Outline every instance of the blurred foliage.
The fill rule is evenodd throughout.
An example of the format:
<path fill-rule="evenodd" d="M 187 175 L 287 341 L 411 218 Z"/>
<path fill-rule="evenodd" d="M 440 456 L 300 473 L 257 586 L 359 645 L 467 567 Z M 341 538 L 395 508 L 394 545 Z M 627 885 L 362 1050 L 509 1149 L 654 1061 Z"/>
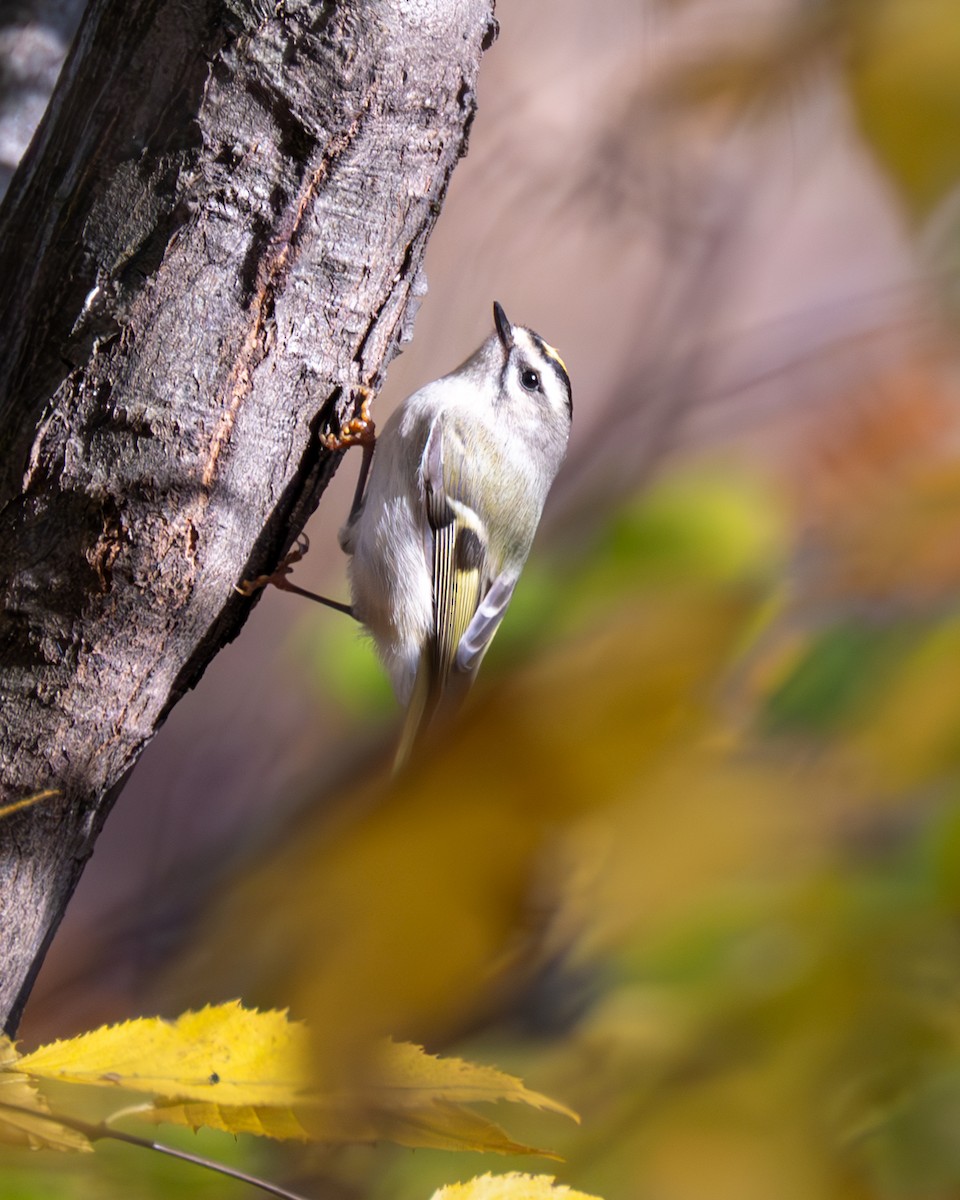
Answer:
<path fill-rule="evenodd" d="M 750 21 L 724 27 L 719 46 L 709 44 L 692 63 L 669 75 L 662 94 L 698 105 L 710 103 L 737 117 L 749 108 L 755 115 L 791 99 L 796 89 L 815 72 L 839 62 L 862 129 L 914 214 L 923 218 L 956 189 L 960 171 L 960 153 L 956 133 L 960 117 L 960 20 L 954 0 L 821 0 L 817 3 L 774 5 Z M 667 6 L 679 6 L 681 0 L 663 0 Z"/>
<path fill-rule="evenodd" d="M 584 1127 L 563 1137 L 564 1180 L 604 1197 L 941 1197 L 960 1188 L 960 803 L 960 626 L 953 570 L 960 551 L 941 545 L 942 520 L 960 515 L 937 482 L 957 473 L 954 441 L 916 417 L 927 403 L 933 379 L 906 375 L 884 392 L 871 387 L 859 421 L 853 404 L 846 438 L 833 440 L 833 479 L 816 444 L 798 469 L 798 481 L 816 468 L 831 503 L 822 512 L 785 481 L 765 502 L 745 508 L 740 499 L 761 494 L 756 479 L 700 487 L 686 475 L 665 480 L 641 506 L 617 516 L 561 589 L 579 616 L 556 624 L 556 643 L 510 680 L 490 685 L 469 726 L 450 735 L 495 795 L 477 743 L 498 747 L 528 712 L 526 757 L 510 761 L 512 805 L 535 793 L 546 811 L 534 892 L 540 918 L 531 954 L 513 973 L 510 1003 L 466 1044 L 466 1052 L 519 1070 L 581 1111 Z M 855 507 L 882 485 L 905 527 L 882 571 L 849 573 L 846 555 L 812 554 L 815 529 L 827 544 L 836 527 L 819 521 L 842 497 Z M 413 1200 L 470 1164 L 419 1156 L 369 1174 L 352 1162 L 346 1176 L 378 1196 Z M 720 512 L 740 512 L 743 520 L 717 523 L 742 550 L 730 572 L 687 550 L 711 524 L 702 504 L 713 488 Z M 855 520 L 877 566 L 883 528 Z M 438 791 L 436 762 L 427 762 L 419 778 L 424 791 Z M 878 460 L 874 434 L 886 421 L 888 438 Z M 649 532 L 675 523 L 678 536 L 661 541 Z M 917 499 L 933 489 L 941 497 L 933 508 Z M 791 512 L 785 496 L 804 497 Z"/>
<path fill-rule="evenodd" d="M 93 1155 L 56 1155 L 25 1150 L 18 1152 L 5 1149 L 0 1164 L 0 1179 L 4 1200 L 125 1200 L 132 1195 L 160 1200 L 178 1194 L 193 1200 L 248 1200 L 257 1194 L 247 1185 L 188 1165 L 156 1153 L 140 1152 L 119 1143 L 103 1142 Z M 270 1147 L 253 1139 L 239 1140 L 231 1135 L 215 1131 L 163 1130 L 165 1143 L 260 1176 L 276 1177 L 276 1164 Z"/>
<path fill-rule="evenodd" d="M 960 153 L 956 133 L 960 117 L 960 15 L 952 0 L 835 0 L 848 23 L 846 31 L 851 48 L 849 80 L 863 129 L 902 188 L 914 212 L 925 215 L 955 187 L 960 173 Z"/>
<path fill-rule="evenodd" d="M 319 1029 L 322 1071 L 355 1071 L 370 1037 L 388 1031 L 509 1068 L 583 1113 L 583 1128 L 560 1134 L 564 1182 L 604 1197 L 942 1196 L 960 1187 L 955 1117 L 960 1100 L 960 621 L 957 539 L 944 537 L 960 517 L 960 465 L 950 427 L 950 375 L 932 360 L 850 393 L 840 423 L 811 435 L 777 479 L 716 463 L 678 470 L 609 520 L 591 541 L 533 576 L 519 613 L 521 632 L 504 630 L 501 665 L 482 677 L 466 719 L 444 730 L 395 786 L 376 773 L 359 778 L 336 814 L 313 818 L 223 897 L 200 941 L 204 981 L 276 1001 L 278 992 Z M 414 1161 L 383 1149 L 374 1160 L 347 1155 L 311 1165 L 326 1185 L 406 1200 L 477 1171 L 469 1162 L 423 1150 Z M 199 976 L 198 957 L 179 976 Z"/>
<path fill-rule="evenodd" d="M 307 666 L 307 675 L 325 695 L 332 696 L 340 708 L 354 719 L 371 726 L 394 712 L 395 702 L 389 682 L 378 661 L 372 641 L 360 627 L 341 614 L 322 608 L 296 627 L 290 645 L 291 669 Z"/>

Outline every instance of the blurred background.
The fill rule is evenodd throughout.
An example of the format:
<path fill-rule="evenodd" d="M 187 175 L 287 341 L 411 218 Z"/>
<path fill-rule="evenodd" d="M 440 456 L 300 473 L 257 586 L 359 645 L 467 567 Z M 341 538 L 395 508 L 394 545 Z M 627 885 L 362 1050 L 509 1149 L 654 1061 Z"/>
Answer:
<path fill-rule="evenodd" d="M 610 1199 L 953 1197 L 960 1188 L 960 472 L 956 335 L 960 254 L 960 14 L 952 0 L 517 0 L 499 5 L 500 37 L 482 63 L 477 121 L 427 254 L 428 296 L 374 410 L 379 422 L 412 389 L 456 366 L 490 330 L 492 299 L 559 348 L 574 381 L 574 435 L 525 576 L 465 715 L 396 787 L 384 780 L 399 717 L 374 656 L 348 619 L 272 590 L 148 748 L 111 817 L 42 973 L 21 1029 L 27 1046 L 109 1021 L 232 998 L 286 1008 L 323 1030 L 319 1052 L 334 1057 L 381 1031 L 508 1069 L 581 1112 L 580 1128 L 510 1113 L 566 1160 L 549 1168 L 568 1184 Z M 543 1170 L 542 1163 L 381 1147 L 319 1152 L 211 1139 L 203 1147 L 321 1197 L 427 1198 L 435 1186 L 493 1169 Z M 44 104 L 80 6 L 4 7 L 0 35 L 7 91 L 0 112 L 0 153 L 11 170 Z M 142 1162 L 123 1147 L 38 1173 L 23 1156 L 8 1177 L 23 1196 L 126 1196 L 247 1194 L 181 1166 Z M 349 454 L 307 529 L 312 545 L 295 581 L 338 599 L 348 594 L 336 533 L 348 510 L 358 464 Z"/>

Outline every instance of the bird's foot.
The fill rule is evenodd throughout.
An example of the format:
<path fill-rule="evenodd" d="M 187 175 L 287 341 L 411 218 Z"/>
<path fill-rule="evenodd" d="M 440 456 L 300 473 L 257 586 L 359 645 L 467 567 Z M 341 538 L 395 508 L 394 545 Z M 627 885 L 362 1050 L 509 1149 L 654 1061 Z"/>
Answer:
<path fill-rule="evenodd" d="M 374 445 L 376 437 L 375 423 L 369 412 L 369 403 L 373 396 L 372 390 L 362 385 L 355 389 L 361 396 L 360 411 L 339 427 L 338 433 L 323 433 L 319 435 L 320 444 L 325 449 L 331 452 L 343 450 L 355 445 L 360 445 L 366 448 Z"/>
<path fill-rule="evenodd" d="M 309 548 L 309 540 L 305 534 L 300 534 L 296 544 L 283 558 L 274 572 L 243 581 L 235 587 L 235 591 L 244 596 L 249 597 L 271 584 L 283 590 L 290 590 L 290 585 L 286 577 L 290 574 L 295 564 L 301 561 Z"/>

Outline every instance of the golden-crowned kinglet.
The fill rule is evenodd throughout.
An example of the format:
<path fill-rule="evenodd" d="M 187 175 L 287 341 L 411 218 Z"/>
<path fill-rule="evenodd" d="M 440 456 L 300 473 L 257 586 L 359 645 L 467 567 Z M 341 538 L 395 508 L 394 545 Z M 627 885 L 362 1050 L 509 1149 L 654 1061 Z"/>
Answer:
<path fill-rule="evenodd" d="M 364 458 L 351 513 L 340 533 L 341 548 L 350 556 L 351 606 L 321 597 L 287 581 L 287 574 L 306 548 L 306 538 L 274 573 L 241 583 L 236 590 L 249 597 L 269 582 L 351 614 L 367 627 L 407 715 L 394 769 L 407 760 L 418 733 L 441 708 L 452 708 L 467 691 L 506 611 L 538 526 L 544 502 L 566 451 L 572 412 L 571 382 L 559 353 L 529 328 L 510 324 L 500 304 L 494 303 L 495 332 L 457 370 L 419 389 L 403 402 L 376 439 L 365 407 L 336 435 L 322 435 L 321 442 L 330 451 L 361 443 Z"/>
<path fill-rule="evenodd" d="M 354 614 L 370 631 L 400 702 L 409 708 L 396 764 L 407 758 L 417 734 L 439 709 L 463 697 L 506 611 L 538 526 L 545 499 L 566 451 L 572 412 L 571 383 L 558 352 L 530 329 L 510 323 L 499 303 L 494 303 L 495 332 L 457 370 L 421 388 L 406 399 L 378 435 L 366 488 L 340 533 L 340 545 L 351 558 L 349 572 Z"/>

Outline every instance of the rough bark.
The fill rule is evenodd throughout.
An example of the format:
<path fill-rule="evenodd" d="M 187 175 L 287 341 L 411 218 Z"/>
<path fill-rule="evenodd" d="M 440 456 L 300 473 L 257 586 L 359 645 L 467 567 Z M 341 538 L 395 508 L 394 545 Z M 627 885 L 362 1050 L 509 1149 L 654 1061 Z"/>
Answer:
<path fill-rule="evenodd" d="M 491 0 L 92 0 L 48 110 L 0 212 L 0 328 L 5 332 L 0 367 L 0 777 L 3 803 L 48 787 L 61 794 L 0 822 L 0 1019 L 13 1031 L 37 969 L 110 806 L 148 739 L 222 645 L 237 634 L 252 603 L 233 592 L 237 580 L 270 568 L 291 543 L 335 468 L 315 434 L 355 408 L 358 385 L 374 385 L 409 328 L 422 255 L 453 167 L 466 148 L 480 54 L 495 34 Z"/>

